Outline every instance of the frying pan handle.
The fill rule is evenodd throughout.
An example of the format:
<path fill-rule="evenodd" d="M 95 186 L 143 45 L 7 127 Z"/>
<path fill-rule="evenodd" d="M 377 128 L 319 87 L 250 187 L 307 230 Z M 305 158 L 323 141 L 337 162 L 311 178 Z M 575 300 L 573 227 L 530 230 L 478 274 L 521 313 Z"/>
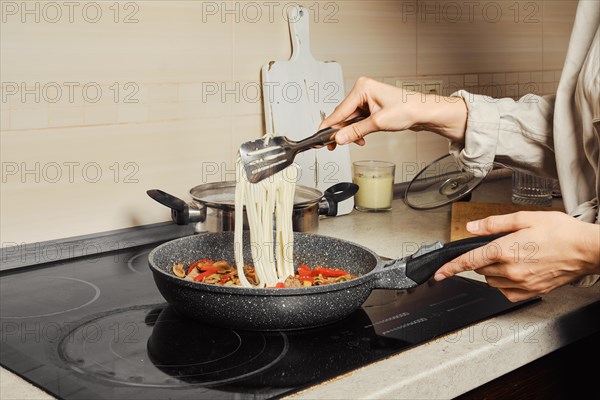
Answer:
<path fill-rule="evenodd" d="M 406 276 L 418 284 L 422 284 L 432 277 L 437 270 L 446 263 L 463 254 L 487 244 L 498 238 L 506 235 L 507 233 L 487 236 L 479 236 L 460 240 L 447 243 L 441 248 L 414 258 L 410 257 L 406 263 Z"/>
<path fill-rule="evenodd" d="M 190 206 L 184 201 L 159 189 L 147 190 L 147 195 L 159 203 L 171 209 L 171 217 L 174 222 L 179 225 L 186 225 L 191 222 L 203 222 L 206 217 L 206 207 L 198 208 L 194 205 Z"/>
<path fill-rule="evenodd" d="M 359 188 L 356 184 L 348 182 L 342 182 L 328 188 L 325 192 L 322 200 L 319 205 L 319 215 L 336 216 L 338 212 L 338 203 L 347 200 L 356 194 Z"/>

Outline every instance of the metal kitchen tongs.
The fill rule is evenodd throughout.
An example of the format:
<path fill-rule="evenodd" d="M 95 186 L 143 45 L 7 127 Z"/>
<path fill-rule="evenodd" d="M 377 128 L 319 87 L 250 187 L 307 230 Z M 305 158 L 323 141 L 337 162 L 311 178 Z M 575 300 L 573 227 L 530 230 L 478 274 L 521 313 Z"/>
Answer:
<path fill-rule="evenodd" d="M 284 169 L 293 163 L 296 154 L 317 146 L 324 146 L 334 142 L 331 137 L 340 129 L 344 127 L 357 122 L 365 118 L 364 116 L 359 116 L 336 125 L 335 127 L 324 128 L 308 138 L 298 141 L 291 140 L 284 136 L 276 136 L 268 140 L 260 139 L 243 143 L 240 148 L 240 157 L 248 179 L 252 183 L 256 183 Z"/>

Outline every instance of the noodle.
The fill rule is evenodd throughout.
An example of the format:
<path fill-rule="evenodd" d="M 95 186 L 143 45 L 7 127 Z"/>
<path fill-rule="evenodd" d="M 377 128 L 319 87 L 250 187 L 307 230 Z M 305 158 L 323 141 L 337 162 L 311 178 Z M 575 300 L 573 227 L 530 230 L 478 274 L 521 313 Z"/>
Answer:
<path fill-rule="evenodd" d="M 237 182 L 235 196 L 235 219 L 234 248 L 235 260 L 241 285 L 247 287 L 253 287 L 243 273 L 244 262 L 243 255 L 243 209 L 245 205 L 250 233 L 251 253 L 255 270 L 261 286 L 274 286 L 279 282 L 284 282 L 288 276 L 294 276 L 292 253 L 285 250 L 293 247 L 293 239 L 292 218 L 294 195 L 298 171 L 298 167 L 293 165 L 255 184 L 248 182 L 242 164 L 238 159 L 237 164 L 236 178 Z"/>

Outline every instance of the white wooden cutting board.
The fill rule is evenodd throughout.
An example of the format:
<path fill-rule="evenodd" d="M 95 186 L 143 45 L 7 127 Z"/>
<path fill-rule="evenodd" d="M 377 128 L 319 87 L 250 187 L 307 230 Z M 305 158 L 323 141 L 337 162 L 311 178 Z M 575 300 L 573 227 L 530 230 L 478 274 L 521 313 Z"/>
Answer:
<path fill-rule="evenodd" d="M 316 133 L 321 122 L 344 98 L 343 75 L 341 65 L 335 62 L 322 62 L 315 60 L 310 51 L 309 33 L 310 11 L 303 7 L 288 7 L 288 17 L 292 46 L 292 55 L 290 61 L 271 61 L 262 67 L 263 100 L 266 126 L 266 132 L 299 140 Z M 350 155 L 348 146 L 339 146 L 333 153 L 326 149 L 310 150 L 300 154 L 295 158 L 295 162 L 300 165 L 302 173 L 299 184 L 316 188 L 322 191 L 339 182 L 352 182 Z M 352 198 L 339 205 L 338 215 L 349 214 L 352 210 L 354 203 Z"/>

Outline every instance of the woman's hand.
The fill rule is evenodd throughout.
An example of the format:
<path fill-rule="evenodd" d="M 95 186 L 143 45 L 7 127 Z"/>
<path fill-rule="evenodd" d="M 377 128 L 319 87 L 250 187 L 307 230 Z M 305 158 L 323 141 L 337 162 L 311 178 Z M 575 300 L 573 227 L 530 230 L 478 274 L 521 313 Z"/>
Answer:
<path fill-rule="evenodd" d="M 518 212 L 513 214 L 494 216 L 468 223 L 467 228 L 470 232 L 479 235 L 486 235 L 507 232 L 514 232 L 479 248 L 466 253 L 441 267 L 435 274 L 435 279 L 439 281 L 460 272 L 472 270 L 485 276 L 489 285 L 498 288 L 510 301 L 518 301 L 545 294 L 580 277 L 600 273 L 600 225 L 583 222 L 560 212 Z"/>
<path fill-rule="evenodd" d="M 453 140 L 464 141 L 464 133 L 466 126 L 467 108 L 462 98 L 426 94 L 398 88 L 367 78 L 362 77 L 358 79 L 350 93 L 321 124 L 319 129 L 332 126 L 359 115 L 368 116 L 363 120 L 340 129 L 335 136 L 336 144 L 345 144 L 354 142 L 360 145 L 365 145 L 364 136 L 377 131 L 399 131 L 411 128 L 418 130 L 427 129 L 438 133 Z M 334 143 L 329 149 L 336 148 Z"/>
<path fill-rule="evenodd" d="M 413 116 L 410 115 L 410 111 L 405 102 L 406 95 L 404 90 L 367 78 L 362 77 L 357 80 L 353 88 L 346 98 L 337 106 L 333 113 L 322 122 L 320 128 L 332 126 L 353 117 L 360 115 L 369 116 L 363 120 L 339 130 L 335 137 L 337 144 L 345 144 L 353 142 L 364 146 L 364 136 L 370 133 L 378 131 L 395 131 L 407 129 L 413 125 Z"/>

